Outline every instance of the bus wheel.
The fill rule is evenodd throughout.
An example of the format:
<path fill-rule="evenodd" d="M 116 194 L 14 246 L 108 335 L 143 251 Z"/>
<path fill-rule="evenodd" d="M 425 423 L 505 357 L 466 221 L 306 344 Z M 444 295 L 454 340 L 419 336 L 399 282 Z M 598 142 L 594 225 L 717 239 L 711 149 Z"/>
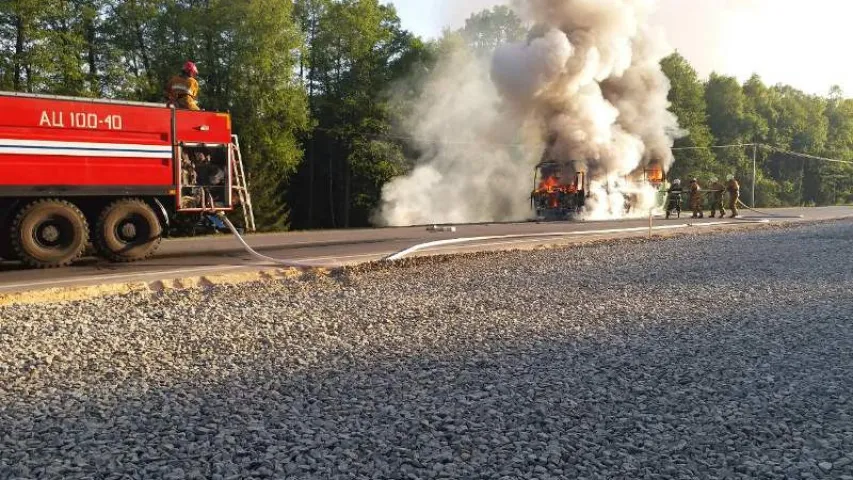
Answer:
<path fill-rule="evenodd" d="M 100 255 L 114 262 L 131 262 L 143 260 L 152 256 L 159 247 L 163 232 L 162 226 L 154 210 L 145 202 L 139 199 L 122 199 L 111 204 L 102 211 L 96 224 L 94 244 Z"/>
<path fill-rule="evenodd" d="M 82 255 L 87 244 L 89 227 L 84 215 L 74 204 L 63 200 L 47 199 L 33 202 L 23 208 L 17 215 L 13 223 L 10 241 L 14 254 L 27 265 L 37 268 L 55 268 L 68 266 Z"/>

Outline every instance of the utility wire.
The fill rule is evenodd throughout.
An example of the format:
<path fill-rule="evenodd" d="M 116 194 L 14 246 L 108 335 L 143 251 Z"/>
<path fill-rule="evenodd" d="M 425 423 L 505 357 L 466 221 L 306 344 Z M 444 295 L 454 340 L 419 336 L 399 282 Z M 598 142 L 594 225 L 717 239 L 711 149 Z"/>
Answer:
<path fill-rule="evenodd" d="M 384 134 L 367 134 L 362 136 L 369 138 L 387 140 L 402 140 L 409 141 L 421 144 L 440 145 L 468 146 L 475 147 L 503 147 L 528 148 L 526 144 L 512 143 L 470 142 L 465 141 L 431 140 L 404 135 Z M 755 143 L 740 143 L 742 144 L 719 145 L 686 147 L 675 147 L 670 149 L 674 151 L 716 150 L 721 149 L 753 147 L 763 147 L 779 153 L 822 161 L 843 164 L 853 165 L 853 161 L 847 161 L 794 152 L 770 145 Z M 324 128 L 314 129 L 331 133 L 336 131 Z"/>
<path fill-rule="evenodd" d="M 853 161 L 848 161 L 833 159 L 817 156 L 794 152 L 788 151 L 776 147 L 765 145 L 761 145 L 779 153 L 806 158 L 822 161 L 843 164 L 853 165 Z"/>
<path fill-rule="evenodd" d="M 721 149 L 731 148 L 748 147 L 756 146 L 756 144 L 734 144 L 730 145 L 717 145 L 702 147 L 677 147 L 670 149 L 673 151 L 704 150 Z"/>
<path fill-rule="evenodd" d="M 747 143 L 743 144 L 721 145 L 715 145 L 704 147 L 678 147 L 670 149 L 676 151 L 705 150 L 735 148 L 752 147 L 763 147 L 778 153 L 812 159 L 822 161 L 835 163 L 853 165 L 853 161 L 847 161 L 794 152 L 770 145 L 757 143 Z"/>

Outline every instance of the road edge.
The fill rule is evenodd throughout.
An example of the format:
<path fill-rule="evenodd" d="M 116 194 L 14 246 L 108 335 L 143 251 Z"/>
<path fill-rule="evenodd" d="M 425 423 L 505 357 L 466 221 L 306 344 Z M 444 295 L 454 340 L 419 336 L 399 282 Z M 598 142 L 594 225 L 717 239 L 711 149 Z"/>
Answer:
<path fill-rule="evenodd" d="M 639 232 L 635 234 L 619 238 L 598 238 L 580 237 L 556 239 L 552 242 L 525 247 L 499 248 L 480 251 L 445 254 L 429 254 L 414 256 L 392 261 L 373 261 L 332 269 L 317 267 L 293 268 L 271 268 L 227 274 L 214 274 L 155 281 L 108 284 L 82 287 L 50 288 L 0 294 L 0 309 L 17 305 L 29 305 L 67 303 L 105 297 L 139 295 L 156 295 L 174 291 L 214 288 L 218 286 L 239 285 L 260 282 L 290 280 L 312 280 L 321 277 L 331 277 L 344 278 L 350 275 L 372 271 L 415 267 L 430 263 L 441 263 L 472 256 L 495 255 L 514 252 L 582 246 L 610 245 L 628 242 L 642 242 L 659 241 L 686 236 L 705 235 L 718 235 L 744 231 L 803 228 L 817 225 L 853 221 L 853 216 L 834 219 L 790 221 L 783 222 L 731 224 L 718 225 L 704 228 L 692 228 L 654 232 L 651 238 Z"/>

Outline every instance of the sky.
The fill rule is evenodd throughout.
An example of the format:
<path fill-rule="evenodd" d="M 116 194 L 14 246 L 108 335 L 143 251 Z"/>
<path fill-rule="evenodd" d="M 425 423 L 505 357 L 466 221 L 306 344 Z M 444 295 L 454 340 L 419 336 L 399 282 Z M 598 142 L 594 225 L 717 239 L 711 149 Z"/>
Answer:
<path fill-rule="evenodd" d="M 786 83 L 810 93 L 827 94 L 832 85 L 840 85 L 847 96 L 853 97 L 853 30 L 849 23 L 853 15 L 853 0 L 658 0 L 658 9 L 652 19 L 653 24 L 663 29 L 671 46 L 685 56 L 704 78 L 712 71 L 738 77 L 742 82 L 757 72 L 767 84 Z M 444 26 L 459 27 L 470 14 L 503 2 L 499 0 L 387 0 L 397 7 L 404 28 L 425 37 L 437 37 Z"/>

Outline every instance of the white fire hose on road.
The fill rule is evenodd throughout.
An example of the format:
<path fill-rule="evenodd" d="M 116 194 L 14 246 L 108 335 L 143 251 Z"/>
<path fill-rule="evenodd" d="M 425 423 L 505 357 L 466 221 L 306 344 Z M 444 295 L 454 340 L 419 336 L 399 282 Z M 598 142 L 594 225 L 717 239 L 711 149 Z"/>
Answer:
<path fill-rule="evenodd" d="M 478 237 L 467 237 L 429 242 L 416 245 L 384 258 L 386 262 L 401 260 L 407 256 L 420 251 L 446 246 L 497 240 L 515 240 L 528 239 L 532 241 L 546 241 L 552 239 L 620 233 L 640 232 L 646 230 L 646 227 L 613 229 L 571 232 L 559 232 Z M 228 228 L 241 244 L 247 253 L 262 261 L 291 268 L 314 268 L 317 266 L 304 263 L 270 257 L 262 254 L 253 249 L 223 212 L 214 213 Z M 736 223 L 734 222 L 710 224 L 690 224 L 672 225 L 655 227 L 654 230 L 674 230 L 700 226 L 716 226 Z"/>
<path fill-rule="evenodd" d="M 646 230 L 646 227 L 638 227 L 634 228 L 629 228 L 585 231 L 573 232 L 561 232 L 507 235 L 462 238 L 442 240 L 419 244 L 385 258 L 386 261 L 391 261 L 400 260 L 409 255 L 416 252 L 444 246 L 497 240 L 528 239 L 531 241 L 547 241 L 550 239 L 557 239 L 571 237 L 576 237 L 617 233 L 641 232 Z M 656 227 L 656 230 L 672 230 L 692 227 L 689 223 L 688 224 L 676 225 Z"/>
<path fill-rule="evenodd" d="M 314 266 L 298 262 L 274 258 L 261 254 L 252 248 L 245 240 L 238 230 L 227 217 L 224 212 L 219 211 L 215 214 L 228 228 L 242 245 L 247 253 L 260 260 L 287 267 L 294 268 L 313 268 Z"/>
<path fill-rule="evenodd" d="M 778 215 L 760 211 L 754 208 L 750 207 L 745 204 L 738 198 L 738 204 L 745 209 L 752 211 L 759 214 L 775 218 L 784 219 L 796 219 L 794 218 L 802 219 L 806 217 L 804 215 L 792 216 Z"/>

